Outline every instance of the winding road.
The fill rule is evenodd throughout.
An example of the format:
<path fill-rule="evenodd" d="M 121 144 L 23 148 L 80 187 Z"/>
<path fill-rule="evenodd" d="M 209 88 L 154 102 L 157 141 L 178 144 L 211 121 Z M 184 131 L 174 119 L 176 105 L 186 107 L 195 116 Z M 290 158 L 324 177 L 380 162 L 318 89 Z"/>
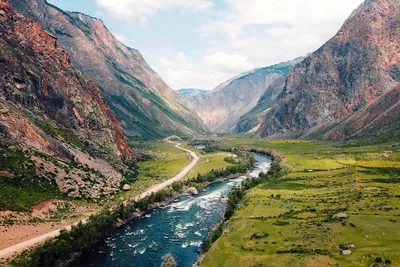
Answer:
<path fill-rule="evenodd" d="M 190 154 L 193 159 L 191 163 L 180 171 L 180 172 L 173 177 L 161 183 L 155 185 L 147 189 L 142 193 L 134 198 L 133 200 L 139 200 L 144 198 L 152 193 L 158 192 L 159 191 L 163 189 L 184 178 L 189 172 L 191 170 L 197 165 L 199 158 L 196 153 L 190 150 L 183 148 L 180 145 L 182 144 L 171 141 L 171 139 L 175 136 L 173 136 L 165 139 L 163 139 L 167 142 L 176 144 L 175 145 L 175 147 L 186 152 L 190 153 Z"/>
<path fill-rule="evenodd" d="M 170 140 L 179 137 L 175 136 L 171 136 L 163 140 L 170 143 L 175 144 L 175 147 L 179 149 L 189 153 L 193 159 L 191 163 L 180 171 L 180 172 L 173 177 L 161 183 L 154 185 L 150 187 L 140 194 L 132 199 L 130 200 L 139 200 L 144 198 L 152 193 L 155 193 L 163 189 L 184 178 L 188 173 L 191 170 L 197 165 L 199 158 L 196 153 L 190 150 L 180 147 L 181 144 Z M 7 248 L 0 250 L 0 258 L 8 258 L 16 254 L 20 253 L 29 248 L 36 245 L 46 241 L 59 235 L 61 230 L 71 230 L 72 226 L 77 224 L 81 222 L 86 223 L 89 218 L 86 218 L 73 224 L 57 230 L 36 237 L 25 241 Z"/>

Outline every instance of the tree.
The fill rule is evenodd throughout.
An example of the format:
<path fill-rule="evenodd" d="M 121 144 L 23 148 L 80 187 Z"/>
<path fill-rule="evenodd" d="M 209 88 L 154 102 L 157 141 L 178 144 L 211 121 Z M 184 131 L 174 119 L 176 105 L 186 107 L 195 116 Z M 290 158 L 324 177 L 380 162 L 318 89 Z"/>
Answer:
<path fill-rule="evenodd" d="M 172 254 L 169 253 L 163 256 L 162 257 L 162 261 L 163 259 L 161 266 L 162 267 L 173 267 L 177 266 L 177 264 L 175 260 L 172 255 Z"/>

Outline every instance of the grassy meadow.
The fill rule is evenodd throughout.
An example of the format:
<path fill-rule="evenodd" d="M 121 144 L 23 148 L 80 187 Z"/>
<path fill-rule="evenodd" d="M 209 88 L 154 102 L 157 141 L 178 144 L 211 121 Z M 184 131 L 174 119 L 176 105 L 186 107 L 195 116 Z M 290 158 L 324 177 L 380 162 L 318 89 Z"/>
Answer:
<path fill-rule="evenodd" d="M 116 201 L 121 197 L 125 198 L 129 198 L 139 194 L 152 185 L 162 182 L 171 178 L 178 173 L 192 161 L 192 158 L 188 159 L 187 157 L 188 153 L 175 147 L 175 144 L 169 143 L 162 140 L 142 141 L 132 142 L 131 145 L 137 152 L 150 156 L 148 158 L 138 162 L 139 175 L 136 181 L 131 184 L 131 190 L 127 192 L 121 192 L 115 197 Z M 206 154 L 182 142 L 181 147 L 182 147 L 195 151 L 199 158 L 198 164 L 188 173 L 185 179 L 190 179 L 196 177 L 198 173 L 206 173 L 214 169 L 224 168 L 232 164 L 225 162 L 224 158 L 230 155 L 230 153 L 224 152 L 218 152 Z"/>
<path fill-rule="evenodd" d="M 228 147 L 244 147 L 274 149 L 285 156 L 285 164 L 291 169 L 291 173 L 276 181 L 264 183 L 248 191 L 244 200 L 234 215 L 229 221 L 222 237 L 215 242 L 202 261 L 201 266 L 335 266 L 400 266 L 400 145 L 395 142 L 382 144 L 338 143 L 306 141 L 273 141 L 239 138 L 225 138 L 220 140 L 220 145 Z M 345 245 L 354 244 L 351 255 L 342 255 Z M 333 219 L 332 215 L 345 212 L 348 217 L 343 219 Z"/>

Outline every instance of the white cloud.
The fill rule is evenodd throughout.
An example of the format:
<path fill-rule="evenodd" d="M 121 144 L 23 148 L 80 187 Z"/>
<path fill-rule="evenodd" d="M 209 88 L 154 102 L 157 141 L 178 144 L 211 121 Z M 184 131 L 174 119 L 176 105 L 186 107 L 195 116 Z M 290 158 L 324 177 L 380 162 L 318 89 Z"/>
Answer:
<path fill-rule="evenodd" d="M 114 17 L 121 20 L 130 21 L 134 19 L 139 19 L 140 23 L 144 24 L 153 16 L 159 11 L 168 9 L 189 10 L 199 11 L 202 10 L 206 10 L 214 6 L 213 5 L 212 1 L 208 0 L 96 0 L 97 4 L 102 7 Z"/>
<path fill-rule="evenodd" d="M 175 58 L 171 60 L 164 57 L 160 58 L 157 66 L 155 66 L 161 76 L 167 83 L 171 87 L 175 89 L 186 88 L 199 88 L 208 90 L 212 89 L 221 83 L 221 82 L 231 78 L 232 74 L 212 69 L 213 68 L 204 69 L 197 67 L 189 61 L 184 52 L 179 52 Z"/>
<path fill-rule="evenodd" d="M 113 34 L 117 39 L 118 40 L 123 43 L 126 43 L 128 41 L 128 37 L 123 34 L 119 34 L 113 33 Z"/>
<path fill-rule="evenodd" d="M 148 51 L 148 57 L 158 62 L 153 66 L 172 88 L 193 87 L 210 89 L 230 78 L 255 67 L 260 67 L 274 64 L 308 54 L 316 50 L 333 36 L 351 13 L 364 0 L 223 0 L 227 5 L 213 5 L 213 0 L 96 0 L 97 4 L 103 7 L 105 12 L 117 19 L 128 21 L 137 20 L 143 24 L 160 12 L 171 9 L 176 14 L 181 11 L 212 11 L 197 17 L 189 25 L 194 25 L 201 19 L 203 24 L 199 26 L 194 26 L 193 31 L 179 37 L 175 40 L 180 49 L 187 51 L 192 48 L 190 42 L 196 40 L 192 49 L 196 49 L 190 61 L 183 51 L 173 57 L 162 57 L 156 56 L 157 52 L 169 52 L 173 50 L 160 41 L 160 51 Z M 126 37 L 116 35 L 119 40 L 126 42 Z M 169 37 L 174 35 L 167 33 L 162 33 Z M 154 49 L 154 43 L 147 47 Z M 150 41 L 154 42 L 153 38 L 146 38 Z M 151 32 L 158 36 L 159 32 Z M 171 26 L 171 31 L 176 30 Z"/>
<path fill-rule="evenodd" d="M 248 60 L 248 57 L 242 55 L 236 54 L 227 54 L 222 52 L 219 52 L 212 54 L 205 57 L 205 62 L 209 64 L 212 67 L 214 67 L 219 70 L 225 72 L 238 73 L 247 71 L 253 68 L 254 68 L 254 64 Z"/>
<path fill-rule="evenodd" d="M 230 22 L 220 21 L 214 21 L 216 22 L 212 22 L 205 24 L 201 25 L 196 31 L 206 36 L 215 33 L 222 33 L 226 35 L 231 38 L 235 38 L 236 37 L 240 34 L 242 30 L 242 26 L 239 24 L 235 24 Z"/>
<path fill-rule="evenodd" d="M 221 51 L 230 54 L 239 54 L 248 56 L 248 62 L 254 62 L 258 67 L 277 63 L 310 53 L 317 49 L 337 32 L 345 20 L 358 5 L 362 3 L 362 0 L 301 0 L 226 0 L 230 7 L 229 12 L 225 13 L 219 20 L 209 22 L 200 26 L 197 30 L 206 38 L 219 38 L 219 42 L 214 42 L 208 46 L 208 53 L 214 53 Z M 249 29 L 259 29 L 254 32 Z"/>

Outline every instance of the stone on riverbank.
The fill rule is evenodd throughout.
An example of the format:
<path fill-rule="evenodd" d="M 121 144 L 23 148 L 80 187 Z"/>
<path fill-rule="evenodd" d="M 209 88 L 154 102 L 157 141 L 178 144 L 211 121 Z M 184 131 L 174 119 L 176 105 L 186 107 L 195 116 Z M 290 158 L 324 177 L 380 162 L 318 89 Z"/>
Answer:
<path fill-rule="evenodd" d="M 198 190 L 194 187 L 188 187 L 190 188 L 186 189 L 185 194 L 190 195 L 196 195 L 198 194 Z"/>

